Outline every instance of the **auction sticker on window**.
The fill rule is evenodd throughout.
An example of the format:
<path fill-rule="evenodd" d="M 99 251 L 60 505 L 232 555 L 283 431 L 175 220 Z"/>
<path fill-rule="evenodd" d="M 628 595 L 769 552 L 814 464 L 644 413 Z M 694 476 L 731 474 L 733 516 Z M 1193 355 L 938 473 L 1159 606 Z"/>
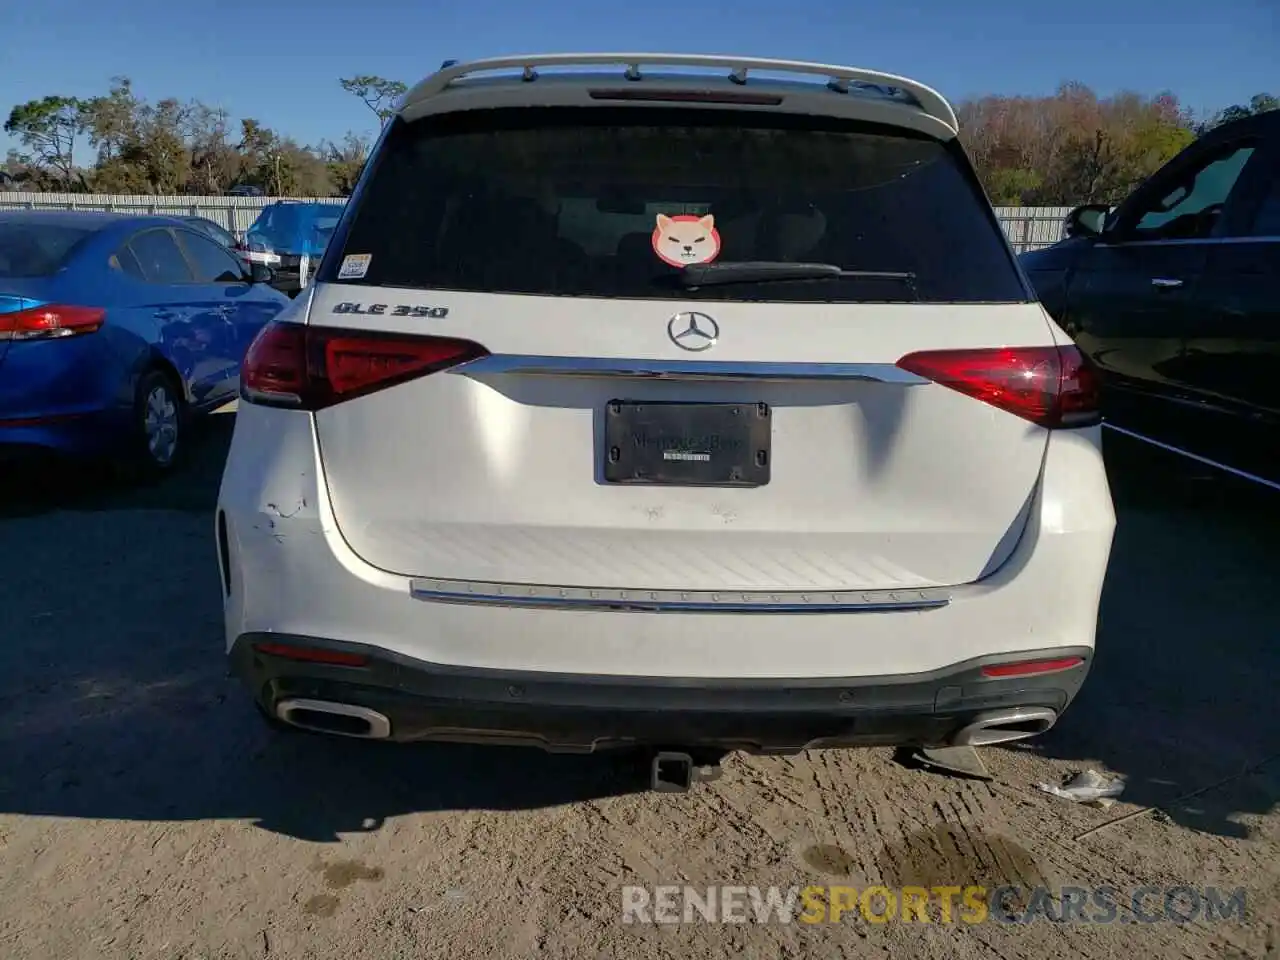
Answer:
<path fill-rule="evenodd" d="M 366 276 L 372 258 L 370 254 L 345 255 L 338 273 L 338 279 L 358 279 Z"/>

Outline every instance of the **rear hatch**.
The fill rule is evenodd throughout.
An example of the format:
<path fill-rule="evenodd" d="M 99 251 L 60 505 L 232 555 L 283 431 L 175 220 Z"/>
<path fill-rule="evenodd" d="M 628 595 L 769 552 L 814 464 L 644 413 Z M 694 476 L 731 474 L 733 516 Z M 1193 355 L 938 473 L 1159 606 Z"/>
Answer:
<path fill-rule="evenodd" d="M 397 119 L 313 292 L 309 335 L 329 340 L 330 384 L 347 383 L 351 397 L 315 412 L 318 444 L 338 528 L 355 552 L 374 566 L 405 575 L 504 583 L 674 590 L 864 590 L 954 585 L 974 581 L 1003 561 L 1018 540 L 1039 475 L 1049 432 L 1034 421 L 1057 362 L 1047 318 L 1029 296 L 996 221 L 958 147 L 905 130 L 832 119 L 698 108 L 596 106 L 474 111 L 412 124 Z M 453 360 L 479 358 L 425 375 L 408 337 L 458 338 Z M 1022 353 L 907 355 L 1004 347 L 1040 349 Z"/>

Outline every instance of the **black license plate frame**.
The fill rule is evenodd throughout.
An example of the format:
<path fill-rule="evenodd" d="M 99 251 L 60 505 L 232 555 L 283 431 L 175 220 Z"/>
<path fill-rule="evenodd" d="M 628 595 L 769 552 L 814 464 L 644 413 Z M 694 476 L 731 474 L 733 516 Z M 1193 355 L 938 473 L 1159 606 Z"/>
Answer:
<path fill-rule="evenodd" d="M 772 460 L 772 408 L 763 402 L 709 402 L 637 401 L 612 399 L 605 408 L 603 480 L 610 484 L 711 487 L 760 487 L 770 483 Z"/>

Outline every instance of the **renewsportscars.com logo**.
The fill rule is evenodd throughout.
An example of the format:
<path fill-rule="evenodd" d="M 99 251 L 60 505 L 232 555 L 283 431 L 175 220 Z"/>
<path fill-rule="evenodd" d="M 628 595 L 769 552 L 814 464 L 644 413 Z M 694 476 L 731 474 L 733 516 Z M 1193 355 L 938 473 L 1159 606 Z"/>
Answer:
<path fill-rule="evenodd" d="M 1243 888 L 1224 890 L 1214 887 L 1144 886 L 1126 890 L 1111 886 L 1087 887 L 963 886 L 903 887 L 870 886 L 863 888 L 848 886 L 668 886 L 624 886 L 621 891 L 623 924 L 734 923 L 840 923 L 857 917 L 871 923 L 975 924 L 993 922 L 1016 924 L 1042 920 L 1057 923 L 1122 924 L 1246 921 L 1246 895 Z"/>

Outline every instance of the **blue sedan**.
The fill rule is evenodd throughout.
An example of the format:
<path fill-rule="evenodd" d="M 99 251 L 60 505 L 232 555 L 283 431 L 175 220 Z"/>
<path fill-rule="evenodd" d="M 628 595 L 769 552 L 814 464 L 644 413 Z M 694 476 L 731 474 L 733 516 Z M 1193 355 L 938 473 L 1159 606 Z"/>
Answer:
<path fill-rule="evenodd" d="M 240 361 L 257 332 L 291 302 L 270 286 L 271 271 L 243 263 L 211 239 L 178 219 L 85 212 L 0 211 L 0 452 L 28 450 L 125 460 L 147 472 L 160 473 L 173 468 L 184 448 L 190 416 L 218 408 L 238 396 Z"/>

